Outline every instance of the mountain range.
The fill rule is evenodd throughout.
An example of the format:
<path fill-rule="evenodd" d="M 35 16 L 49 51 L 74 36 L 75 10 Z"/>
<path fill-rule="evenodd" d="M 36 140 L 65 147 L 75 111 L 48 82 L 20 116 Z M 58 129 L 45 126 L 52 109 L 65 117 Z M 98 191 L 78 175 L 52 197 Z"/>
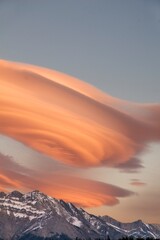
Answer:
<path fill-rule="evenodd" d="M 160 225 L 156 224 L 146 224 L 140 220 L 130 223 L 122 223 L 108 216 L 97 216 L 88 213 L 81 208 L 77 208 L 71 203 L 66 203 L 65 201 L 56 199 L 36 190 L 25 194 L 15 191 L 8 193 L 0 192 L 0 240 L 47 240 L 52 239 L 67 240 L 79 238 L 82 239 L 106 239 L 117 240 L 123 237 L 129 237 L 131 236 L 136 238 L 141 237 L 145 239 L 147 237 L 155 239 L 160 238 Z"/>

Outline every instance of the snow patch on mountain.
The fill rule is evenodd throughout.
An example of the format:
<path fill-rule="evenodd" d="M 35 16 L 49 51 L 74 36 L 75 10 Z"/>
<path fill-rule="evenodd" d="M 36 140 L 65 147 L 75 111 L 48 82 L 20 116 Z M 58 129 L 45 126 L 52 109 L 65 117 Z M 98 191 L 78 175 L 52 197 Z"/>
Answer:
<path fill-rule="evenodd" d="M 56 233 L 57 238 L 62 234 L 64 234 L 72 239 L 77 237 L 85 239 L 86 238 L 107 238 L 109 234 L 111 240 L 113 239 L 116 240 L 124 236 L 141 237 L 145 238 L 150 237 L 155 238 L 160 238 L 160 225 L 143 223 L 141 220 L 131 223 L 121 223 L 108 216 L 100 217 L 90 214 L 81 208 L 77 208 L 71 203 L 67 203 L 62 200 L 59 200 L 46 195 L 36 190 L 27 194 L 23 194 L 17 191 L 14 191 L 10 194 L 0 193 L 0 221 L 3 222 L 5 221 L 5 226 L 10 226 L 11 231 L 10 234 L 10 239 L 15 240 L 19 240 L 21 236 L 25 236 L 27 234 L 34 234 L 45 239 L 45 237 L 55 236 Z M 0 229 L 0 238 L 5 239 L 6 234 L 8 234 L 8 228 L 5 233 L 5 229 Z"/>

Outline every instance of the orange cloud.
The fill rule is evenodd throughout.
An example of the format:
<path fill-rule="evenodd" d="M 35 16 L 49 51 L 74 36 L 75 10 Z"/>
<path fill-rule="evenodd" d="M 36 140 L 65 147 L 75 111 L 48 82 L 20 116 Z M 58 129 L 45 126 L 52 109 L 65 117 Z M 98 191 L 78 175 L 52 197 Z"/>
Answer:
<path fill-rule="evenodd" d="M 140 105 L 126 102 L 109 96 L 86 83 L 69 76 L 51 70 L 19 63 L 8 62 L 2 60 L 0 63 L 0 107 L 0 132 L 21 142 L 34 149 L 66 164 L 70 164 L 79 167 L 84 167 L 106 165 L 113 167 L 133 168 L 133 164 L 128 164 L 131 159 L 136 159 L 137 155 L 145 150 L 147 142 L 160 141 L 160 105 Z"/>
<path fill-rule="evenodd" d="M 51 195 L 55 196 L 64 200 L 68 202 L 70 202 L 70 201 L 75 204 L 82 207 L 93 207 L 97 206 L 106 205 L 112 206 L 118 204 L 119 202 L 119 198 L 127 197 L 133 194 L 133 192 L 117 187 L 113 185 L 97 181 L 90 180 L 88 179 L 84 179 L 70 175 L 64 175 L 54 174 L 54 183 L 52 183 L 52 188 L 49 184 L 49 190 L 45 185 L 44 189 L 42 185 L 42 190 L 46 192 Z M 53 179 L 52 176 L 51 179 Z"/>
<path fill-rule="evenodd" d="M 2 174 L 0 174 L 0 181 L 2 185 L 6 185 L 7 187 L 7 184 L 10 188 L 10 186 L 18 188 L 19 186 L 20 188 L 20 184 L 17 184 L 19 183 L 15 180 L 12 180 L 8 177 Z"/>
<path fill-rule="evenodd" d="M 0 163 L 1 167 L 0 172 L 0 185 L 2 188 L 1 190 L 5 191 L 9 189 L 13 190 L 17 189 L 21 191 L 29 191 L 34 189 L 38 189 L 56 198 L 62 199 L 68 202 L 72 202 L 78 206 L 85 207 L 93 207 L 97 206 L 106 205 L 112 206 L 119 203 L 119 198 L 122 198 L 130 196 L 134 193 L 124 189 L 113 185 L 81 178 L 66 174 L 58 173 L 51 174 L 51 173 L 41 171 L 35 172 L 23 167 L 14 162 L 12 158 L 4 155 L 0 153 Z"/>
<path fill-rule="evenodd" d="M 16 189 L 23 190 L 24 185 L 25 186 L 28 187 L 30 186 L 32 182 L 29 177 L 29 174 L 33 174 L 33 172 L 25 168 L 24 168 L 16 163 L 14 161 L 12 157 L 5 155 L 4 156 L 1 152 L 0 155 L 0 167 L 1 165 L 0 172 L 0 186 L 1 191 L 6 191 L 9 189 Z"/>

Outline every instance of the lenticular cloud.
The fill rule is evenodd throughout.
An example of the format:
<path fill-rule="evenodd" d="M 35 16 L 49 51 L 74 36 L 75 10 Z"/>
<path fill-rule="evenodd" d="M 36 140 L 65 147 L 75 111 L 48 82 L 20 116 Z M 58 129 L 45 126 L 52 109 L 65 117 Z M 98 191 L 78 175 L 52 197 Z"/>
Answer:
<path fill-rule="evenodd" d="M 79 167 L 107 165 L 112 167 L 116 167 L 124 164 L 133 159 L 145 149 L 147 143 L 160 140 L 160 105 L 156 104 L 137 104 L 131 103 L 114 98 L 104 93 L 92 86 L 82 81 L 58 72 L 44 68 L 1 60 L 0 63 L 0 133 L 6 135 L 19 141 L 34 149 L 66 164 L 70 164 Z"/>

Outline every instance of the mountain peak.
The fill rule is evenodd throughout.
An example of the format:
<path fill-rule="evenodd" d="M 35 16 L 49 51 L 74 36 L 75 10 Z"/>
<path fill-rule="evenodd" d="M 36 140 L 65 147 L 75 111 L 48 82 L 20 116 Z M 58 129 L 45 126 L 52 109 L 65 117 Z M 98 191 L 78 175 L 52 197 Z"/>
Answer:
<path fill-rule="evenodd" d="M 37 200 L 35 199 L 39 200 L 43 198 L 46 198 L 48 196 L 38 190 L 34 190 L 32 191 L 27 193 L 22 196 L 26 199 L 28 199 Z"/>
<path fill-rule="evenodd" d="M 32 193 L 39 194 L 43 193 L 41 192 L 40 191 L 36 189 L 37 190 L 33 190 Z"/>
<path fill-rule="evenodd" d="M 6 193 L 4 192 L 0 192 L 0 198 L 4 198 L 6 195 Z"/>
<path fill-rule="evenodd" d="M 7 195 L 9 197 L 16 198 L 20 198 L 24 195 L 20 192 L 15 190 L 13 191 Z"/>
<path fill-rule="evenodd" d="M 0 222 L 3 222 L 4 228 L 0 228 L 0 239 L 17 240 L 30 239 L 34 239 L 38 240 L 43 239 L 71 239 L 80 238 L 84 239 L 91 238 L 101 238 L 105 239 L 109 236 L 111 240 L 115 240 L 127 236 L 147 238 L 147 237 L 158 238 L 160 237 L 160 228 L 155 225 L 147 224 L 143 223 L 140 219 L 132 223 L 121 223 L 108 216 L 100 217 L 88 213 L 84 210 L 75 206 L 71 203 L 66 203 L 65 201 L 56 199 L 46 195 L 38 190 L 34 190 L 34 191 L 24 194 L 17 191 L 14 191 L 6 195 L 5 193 L 1 192 L 0 195 Z"/>

